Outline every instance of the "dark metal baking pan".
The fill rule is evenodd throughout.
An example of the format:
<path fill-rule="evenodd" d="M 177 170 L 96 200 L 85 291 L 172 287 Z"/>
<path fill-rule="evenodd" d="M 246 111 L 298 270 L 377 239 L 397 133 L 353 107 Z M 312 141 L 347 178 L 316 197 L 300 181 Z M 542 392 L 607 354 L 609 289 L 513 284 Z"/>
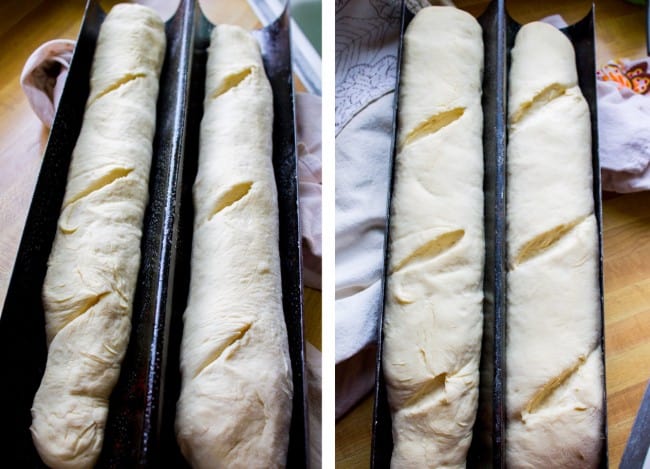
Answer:
<path fill-rule="evenodd" d="M 485 53 L 483 93 L 484 131 L 483 139 L 485 168 L 484 181 L 485 213 L 484 327 L 480 371 L 479 405 L 472 443 L 468 453 L 467 467 L 505 467 L 505 426 L 506 422 L 505 393 L 507 382 L 505 355 L 505 333 L 507 296 L 506 285 L 506 168 L 506 144 L 507 62 L 519 25 L 506 15 L 503 0 L 494 0 L 478 19 L 483 29 Z M 594 22 L 593 10 L 583 20 L 563 30 L 574 44 L 580 86 L 590 108 L 592 126 L 593 180 L 595 210 L 599 226 L 600 283 L 601 317 L 603 308 L 602 267 L 602 216 L 598 151 L 595 82 Z M 375 406 L 373 418 L 373 440 L 370 465 L 379 468 L 389 467 L 393 447 L 390 410 L 388 404 L 382 368 L 383 311 L 378 328 L 378 344 Z M 600 467 L 607 467 L 607 430 L 605 417 L 603 424 L 603 453 Z M 413 15 L 404 8 L 401 38 Z M 394 142 L 396 138 L 398 98 L 397 92 L 395 97 Z M 386 236 L 386 249 L 388 246 L 388 226 Z M 387 250 L 385 269 L 389 262 Z M 399 86 L 399 67 L 396 80 Z M 394 147 L 390 158 L 394 159 Z M 389 201 L 392 193 L 392 177 Z M 401 42 L 399 64 L 401 59 Z"/>
<path fill-rule="evenodd" d="M 506 30 L 504 0 L 492 2 L 478 20 L 482 27 L 485 53 L 482 103 L 484 115 L 483 145 L 484 151 L 484 224 L 485 246 L 484 287 L 483 312 L 484 316 L 480 368 L 479 401 L 474 433 L 468 456 L 468 466 L 502 468 L 505 464 L 504 440 L 505 408 L 502 398 L 506 379 L 505 346 L 506 278 L 507 269 L 506 260 L 506 69 L 507 55 L 505 50 Z"/>
<path fill-rule="evenodd" d="M 605 368 L 604 309 L 603 263 L 602 197 L 600 164 L 598 146 L 597 96 L 596 87 L 595 30 L 595 8 L 592 3 L 592 8 L 583 19 L 574 24 L 561 29 L 571 42 L 574 48 L 575 52 L 579 86 L 588 104 L 591 118 L 593 188 L 594 206 L 598 229 L 598 260 L 600 297 L 601 335 L 601 340 L 603 371 L 603 379 L 602 383 L 603 397 L 602 446 L 599 468 L 604 469 L 608 468 L 607 419 L 607 402 Z M 507 21 L 507 50 L 508 56 L 514 45 L 515 37 L 521 25 L 508 16 Z M 506 400 L 504 395 L 502 401 Z"/>
<path fill-rule="evenodd" d="M 104 444 L 98 467 L 132 467 L 149 464 L 155 451 L 160 417 L 161 382 L 165 360 L 163 337 L 167 327 L 166 314 L 173 276 L 174 245 L 177 213 L 176 182 L 181 174 L 187 100 L 188 74 L 191 45 L 191 30 L 194 1 L 183 0 L 175 16 L 166 23 L 167 51 L 161 76 L 149 193 L 141 243 L 142 257 L 135 294 L 130 341 L 117 386 L 112 394 Z M 47 355 L 41 292 L 65 189 L 71 154 L 80 131 L 89 88 L 90 71 L 99 29 L 106 15 L 96 0 L 90 0 L 87 5 L 67 79 L 50 135 L 21 241 L 0 322 L 0 370 L 4 385 L 0 387 L 0 419 L 3 437 L 0 441 L 3 467 L 44 467 L 33 445 L 29 429 L 31 422 L 30 407 L 44 371 Z"/>
<path fill-rule="evenodd" d="M 303 332 L 300 222 L 298 212 L 297 155 L 296 151 L 293 88 L 291 69 L 289 19 L 286 9 L 278 19 L 264 28 L 253 33 L 260 45 L 266 72 L 271 84 L 274 100 L 273 163 L 277 187 L 280 223 L 280 249 L 284 312 L 289 340 L 289 349 L 292 365 L 294 393 L 287 468 L 309 467 L 309 450 Z M 163 458 L 173 467 L 188 467 L 175 440 L 174 421 L 176 402 L 180 393 L 179 352 L 183 326 L 182 315 L 185 308 L 189 286 L 193 217 L 192 197 L 191 192 L 197 170 L 200 119 L 202 118 L 207 54 L 213 24 L 208 21 L 197 6 L 196 13 L 187 143 L 182 188 L 182 204 L 178 245 L 175 286 L 169 343 L 169 355 L 165 388 L 165 405 L 162 434 Z"/>
<path fill-rule="evenodd" d="M 382 363 L 383 347 L 383 327 L 384 307 L 386 295 L 386 274 L 389 270 L 390 216 L 390 211 L 394 182 L 394 167 L 395 155 L 397 151 L 398 126 L 399 89 L 403 51 L 403 42 L 404 34 L 408 25 L 413 18 L 413 14 L 406 8 L 406 2 L 402 0 L 400 33 L 397 54 L 396 79 L 393 108 L 393 118 L 391 152 L 389 158 L 389 171 L 390 177 L 386 213 L 387 218 L 384 235 L 384 271 L 382 277 L 381 288 L 382 302 L 380 316 L 377 328 L 377 349 L 375 375 L 375 384 L 372 428 L 371 459 L 370 464 L 371 468 L 389 468 L 393 449 L 392 428 L 392 421 Z"/>
<path fill-rule="evenodd" d="M 193 0 L 183 0 L 175 16 L 166 23 L 167 47 L 164 67 L 161 73 L 157 118 L 157 129 L 154 141 L 154 156 L 151 177 L 151 192 L 148 211 L 145 218 L 140 277 L 134 303 L 133 330 L 125 361 L 128 367 L 122 370 L 119 381 L 111 399 L 105 444 L 111 451 L 102 454 L 98 466 L 103 467 L 157 467 L 161 465 L 160 442 L 168 341 L 176 258 L 176 245 L 179 235 L 180 195 L 177 189 L 182 180 L 189 99 L 190 73 L 193 44 L 193 22 L 196 5 Z"/>
<path fill-rule="evenodd" d="M 628 439 L 619 467 L 621 469 L 636 469 L 643 468 L 650 448 L 650 384 L 647 384 L 644 395 Z"/>
<path fill-rule="evenodd" d="M 474 427 L 473 442 L 468 453 L 468 467 L 491 467 L 501 460 L 501 430 L 503 423 L 503 408 L 495 400 L 495 396 L 500 395 L 504 370 L 503 339 L 505 331 L 503 314 L 505 303 L 505 92 L 505 12 L 503 0 L 493 0 L 478 19 L 483 29 L 485 54 L 483 93 L 482 100 L 484 119 L 483 143 L 484 147 L 485 234 L 484 319 L 483 348 L 480 367 L 481 383 L 477 420 Z M 372 468 L 389 468 L 393 449 L 392 425 L 382 365 L 383 339 L 383 310 L 378 328 L 378 342 L 371 464 Z M 404 33 L 413 16 L 403 5 L 399 48 L 396 90 L 398 90 L 401 66 L 401 50 Z M 399 95 L 396 91 L 394 106 L 392 163 L 395 157 L 395 143 L 397 139 L 397 111 L 399 107 Z M 389 253 L 389 219 L 385 236 L 386 259 L 383 272 L 387 272 Z M 393 177 L 391 176 L 388 206 L 392 197 Z M 384 274 L 382 289 L 386 283 Z"/>

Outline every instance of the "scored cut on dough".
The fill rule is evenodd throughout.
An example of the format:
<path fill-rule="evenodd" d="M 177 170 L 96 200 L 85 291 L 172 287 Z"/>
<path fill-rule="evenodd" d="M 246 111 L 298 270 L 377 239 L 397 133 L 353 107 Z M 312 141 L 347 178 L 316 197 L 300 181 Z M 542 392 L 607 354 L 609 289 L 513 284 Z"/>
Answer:
<path fill-rule="evenodd" d="M 45 372 L 33 402 L 31 431 L 34 443 L 43 461 L 51 467 L 64 468 L 92 467 L 101 450 L 110 394 L 117 380 L 130 335 L 132 303 L 139 264 L 143 216 L 148 197 L 148 184 L 155 124 L 159 76 L 164 57 L 166 40 L 162 21 L 156 12 L 144 6 L 121 4 L 112 9 L 101 26 L 91 71 L 90 92 L 79 137 L 73 151 L 62 208 L 42 292 L 49 350 Z"/>
<path fill-rule="evenodd" d="M 508 310 L 506 355 L 508 374 L 506 402 L 507 414 L 507 465 L 514 468 L 563 467 L 598 467 L 601 446 L 602 410 L 602 352 L 600 348 L 601 325 L 598 278 L 598 240 L 592 188 L 591 134 L 589 109 L 578 86 L 574 50 L 569 40 L 553 26 L 537 22 L 521 27 L 511 54 L 508 115 L 509 139 L 507 154 L 508 176 Z"/>
<path fill-rule="evenodd" d="M 483 218 L 482 82 L 483 48 L 481 27 L 471 15 L 451 7 L 426 7 L 415 16 L 405 33 L 400 92 L 398 148 L 395 164 L 395 180 L 391 206 L 390 257 L 384 323 L 383 364 L 392 416 L 394 446 L 391 467 L 464 467 L 477 409 L 482 320 L 484 239 Z"/>
<path fill-rule="evenodd" d="M 198 172 L 193 190 L 195 213 L 189 298 L 185 312 L 181 352 L 182 383 L 176 418 L 177 439 L 184 455 L 193 467 L 284 467 L 286 462 L 293 393 L 286 327 L 283 315 L 279 247 L 277 194 L 272 164 L 272 127 L 273 119 L 272 92 L 264 71 L 258 44 L 246 30 L 231 25 L 218 25 L 213 30 L 208 55 L 204 114 L 201 124 Z"/>

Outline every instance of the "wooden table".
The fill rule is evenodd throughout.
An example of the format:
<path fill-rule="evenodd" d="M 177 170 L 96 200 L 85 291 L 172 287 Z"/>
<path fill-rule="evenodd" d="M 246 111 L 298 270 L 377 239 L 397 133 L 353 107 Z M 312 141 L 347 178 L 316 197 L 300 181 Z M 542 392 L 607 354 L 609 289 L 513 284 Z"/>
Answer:
<path fill-rule="evenodd" d="M 49 132 L 41 123 L 31 109 L 20 87 L 19 81 L 22 68 L 26 60 L 33 50 L 46 41 L 57 38 L 77 39 L 85 4 L 83 0 L 5 0 L 0 3 L 0 40 L 4 47 L 0 59 L 0 68 L 4 76 L 0 84 L 0 306 L 4 302 L 17 251 L 40 167 Z M 226 2 L 204 2 L 206 16 L 214 21 L 234 23 L 249 29 L 261 26 L 244 0 Z M 307 339 L 317 348 L 321 349 L 321 291 L 305 288 L 305 326 Z M 104 0 L 100 4 L 107 10 L 118 1 Z M 296 90 L 305 90 L 298 82 Z"/>
<path fill-rule="evenodd" d="M 607 194 L 603 203 L 604 233 L 605 308 L 606 362 L 610 467 L 618 467 L 646 385 L 650 377 L 650 192 L 618 196 Z M 646 57 L 644 14 L 643 8 L 631 5 L 621 0 L 597 0 L 596 6 L 597 62 L 600 67 L 610 59 L 620 57 L 637 58 Z M 371 423 L 373 399 L 369 395 L 336 424 L 336 468 L 364 468 L 369 466 Z M 591 5 L 589 1 L 555 0 L 543 2 L 531 2 L 523 0 L 507 0 L 506 4 L 510 15 L 520 22 L 528 22 L 556 13 L 562 14 L 568 23 L 572 23 L 583 17 Z M 487 1 L 455 1 L 455 4 L 477 15 L 483 11 Z"/>

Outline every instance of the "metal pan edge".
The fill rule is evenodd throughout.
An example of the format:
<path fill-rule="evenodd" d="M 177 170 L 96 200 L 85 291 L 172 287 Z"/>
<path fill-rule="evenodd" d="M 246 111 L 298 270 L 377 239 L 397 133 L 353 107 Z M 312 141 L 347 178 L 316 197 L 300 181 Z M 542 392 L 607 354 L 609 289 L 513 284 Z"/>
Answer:
<path fill-rule="evenodd" d="M 397 52 L 395 89 L 393 105 L 392 138 L 388 169 L 389 179 L 388 190 L 386 202 L 386 222 L 384 234 L 384 262 L 381 283 L 381 295 L 382 299 L 377 327 L 377 341 L 372 431 L 370 465 L 371 469 L 389 469 L 393 447 L 392 420 L 383 370 L 383 327 L 386 296 L 386 274 L 389 268 L 390 222 L 390 212 L 395 176 L 395 167 L 394 163 L 397 150 L 398 127 L 399 91 L 403 53 L 403 41 L 405 32 L 414 16 L 407 8 L 406 2 L 402 0 L 399 40 Z"/>

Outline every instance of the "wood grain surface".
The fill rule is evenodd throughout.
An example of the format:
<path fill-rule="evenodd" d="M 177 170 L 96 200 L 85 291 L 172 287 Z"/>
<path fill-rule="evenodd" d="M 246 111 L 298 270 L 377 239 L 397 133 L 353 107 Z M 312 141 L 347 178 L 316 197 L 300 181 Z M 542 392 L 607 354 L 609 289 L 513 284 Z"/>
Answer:
<path fill-rule="evenodd" d="M 650 191 L 636 194 L 622 195 L 606 194 L 603 204 L 604 236 L 605 334 L 608 407 L 609 455 L 610 468 L 618 467 L 650 374 Z M 621 0 L 598 0 L 596 4 L 597 64 L 602 67 L 608 60 L 622 57 L 633 58 L 645 58 L 645 16 L 644 9 Z M 369 468 L 372 406 L 374 399 L 369 395 L 336 424 L 336 468 Z M 558 0 L 535 2 L 520 0 L 506 0 L 507 10 L 512 17 L 522 23 L 533 21 L 552 14 L 561 14 L 569 24 L 583 18 L 591 6 L 590 1 Z M 460 7 L 477 16 L 483 11 L 487 2 L 467 0 L 454 2 Z"/>

